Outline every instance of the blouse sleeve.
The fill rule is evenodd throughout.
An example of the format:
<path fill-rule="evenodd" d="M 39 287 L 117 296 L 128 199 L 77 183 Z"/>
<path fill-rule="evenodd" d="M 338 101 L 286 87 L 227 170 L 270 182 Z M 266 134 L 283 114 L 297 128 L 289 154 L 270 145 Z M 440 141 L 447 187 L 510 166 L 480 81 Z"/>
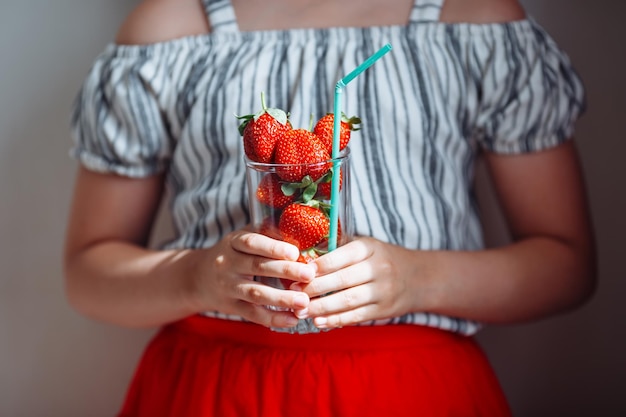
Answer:
<path fill-rule="evenodd" d="M 160 60 L 147 54 L 118 54 L 119 50 L 113 46 L 97 58 L 85 80 L 74 104 L 72 119 L 73 146 L 69 154 L 88 169 L 99 172 L 116 174 L 131 177 L 145 177 L 162 171 L 167 165 L 174 147 L 174 142 L 168 121 L 165 107 L 169 82 L 164 65 Z"/>
<path fill-rule="evenodd" d="M 492 47 L 490 64 L 482 83 L 483 102 L 479 116 L 477 138 L 481 148 L 492 152 L 514 154 L 537 151 L 555 146 L 573 137 L 575 122 L 585 110 L 585 94 L 583 84 L 571 64 L 567 56 L 548 35 L 544 30 L 531 20 L 531 26 L 526 26 L 523 32 L 510 27 L 503 30 L 503 35 L 493 42 Z"/>

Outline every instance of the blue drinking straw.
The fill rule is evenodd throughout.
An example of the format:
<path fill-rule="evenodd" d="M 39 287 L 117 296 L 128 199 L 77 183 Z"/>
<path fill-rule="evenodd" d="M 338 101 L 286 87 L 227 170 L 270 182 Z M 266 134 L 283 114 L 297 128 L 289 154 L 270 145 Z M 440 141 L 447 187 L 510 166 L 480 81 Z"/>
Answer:
<path fill-rule="evenodd" d="M 338 213 L 338 197 L 340 181 L 339 167 L 337 159 L 339 155 L 340 141 L 341 105 L 341 100 L 343 91 L 346 85 L 368 68 L 384 55 L 392 49 L 391 44 L 387 44 L 371 56 L 354 70 L 338 81 L 335 88 L 334 105 L 333 139 L 332 146 L 333 174 L 331 182 L 331 192 L 330 227 L 328 247 L 329 251 L 336 249 L 337 245 Z"/>

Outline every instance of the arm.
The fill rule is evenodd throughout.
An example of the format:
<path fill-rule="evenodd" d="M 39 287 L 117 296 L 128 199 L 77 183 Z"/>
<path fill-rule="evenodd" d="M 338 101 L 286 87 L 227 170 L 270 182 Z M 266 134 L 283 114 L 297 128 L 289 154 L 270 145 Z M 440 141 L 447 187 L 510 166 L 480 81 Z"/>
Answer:
<path fill-rule="evenodd" d="M 512 323 L 542 318 L 578 306 L 590 296 L 595 284 L 595 259 L 593 239 L 580 167 L 573 143 L 569 142 L 554 149 L 532 154 L 509 156 L 487 155 L 486 159 L 500 201 L 514 239 L 512 244 L 499 248 L 480 251 L 413 251 L 367 238 L 355 241 L 316 260 L 319 278 L 303 288 L 312 297 L 332 291 L 338 291 L 333 295 L 313 300 L 306 311 L 300 311 L 298 315 L 314 317 L 319 324 L 330 327 L 355 323 L 359 321 L 396 316 L 412 311 L 424 311 L 494 323 Z"/>
<path fill-rule="evenodd" d="M 478 306 L 471 303 L 458 312 L 465 316 L 475 310 L 476 319 L 491 322 L 516 322 L 541 318 L 579 306 L 592 294 L 595 283 L 595 249 L 582 172 L 573 141 L 553 149 L 531 154 L 506 156 L 491 154 L 486 155 L 486 161 L 513 238 L 513 244 L 476 254 L 464 253 L 440 261 L 440 272 L 447 282 L 448 290 L 441 292 L 440 304 L 461 303 L 465 298 L 479 300 Z"/>
<path fill-rule="evenodd" d="M 269 312 L 263 305 L 273 305 L 291 308 L 306 306 L 309 297 L 290 291 L 273 289 L 252 281 L 254 275 L 266 275 L 308 281 L 314 276 L 310 266 L 286 260 L 297 260 L 298 253 L 296 247 L 244 230 L 233 231 L 212 248 L 197 250 L 152 250 L 145 247 L 162 194 L 163 176 L 135 179 L 96 173 L 81 168 L 78 174 L 67 235 L 64 259 L 67 293 L 70 303 L 79 311 L 94 318 L 126 326 L 149 326 L 162 324 L 202 311 L 215 311 L 243 316 L 247 320 L 274 327 L 292 326 L 295 319 L 290 313 Z M 126 20 L 115 39 L 119 44 L 145 44 L 209 31 L 199 1 L 144 0 Z"/>
<path fill-rule="evenodd" d="M 94 173 L 81 168 L 78 175 L 69 223 L 64 257 L 67 295 L 70 302 L 78 311 L 97 319 L 125 326 L 152 326 L 170 322 L 201 311 L 220 311 L 227 314 L 238 314 L 253 322 L 277 327 L 294 325 L 294 316 L 288 313 L 272 312 L 262 306 L 270 304 L 290 308 L 302 308 L 308 304 L 308 298 L 296 292 L 274 289 L 252 281 L 253 275 L 269 275 L 308 282 L 313 276 L 309 266 L 288 260 L 297 260 L 298 252 L 295 247 L 245 230 L 233 232 L 212 248 L 200 250 L 177 250 L 163 251 L 147 249 L 145 245 L 161 197 L 162 177 L 135 179 Z"/>

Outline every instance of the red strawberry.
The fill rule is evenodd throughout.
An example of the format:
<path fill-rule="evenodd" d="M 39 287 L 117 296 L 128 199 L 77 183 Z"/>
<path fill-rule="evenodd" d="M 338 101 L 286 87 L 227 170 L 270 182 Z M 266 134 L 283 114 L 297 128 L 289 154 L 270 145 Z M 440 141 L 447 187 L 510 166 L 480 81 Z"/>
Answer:
<path fill-rule="evenodd" d="M 259 233 L 277 240 L 282 240 L 282 237 L 278 228 L 277 222 L 278 223 L 277 219 L 271 216 L 267 216 L 263 221 L 258 230 Z"/>
<path fill-rule="evenodd" d="M 329 154 L 332 154 L 333 133 L 334 115 L 330 113 L 322 117 L 316 124 L 313 131 L 325 145 Z M 340 150 L 343 150 L 347 145 L 351 136 L 351 132 L 359 130 L 358 124 L 359 126 L 361 123 L 361 119 L 356 116 L 349 118 L 343 113 L 342 114 L 340 125 Z"/>
<path fill-rule="evenodd" d="M 240 134 L 243 136 L 243 143 L 246 156 L 252 161 L 264 163 L 270 163 L 272 159 L 277 141 L 285 132 L 292 129 L 285 112 L 281 109 L 267 108 L 265 104 L 264 94 L 261 95 L 262 105 L 262 110 L 255 115 L 240 116 L 238 118 L 243 120 L 239 127 Z"/>
<path fill-rule="evenodd" d="M 290 287 L 295 281 L 290 280 L 283 278 L 279 278 L 279 282 L 280 281 L 283 288 L 284 289 L 289 289 Z"/>
<path fill-rule="evenodd" d="M 329 237 L 327 236 L 318 243 L 315 248 L 318 253 L 323 253 L 328 250 Z M 340 245 L 342 244 L 342 238 L 343 238 L 341 222 L 339 218 L 338 220 L 337 233 L 337 244 Z M 329 227 L 330 229 L 330 225 L 329 223 Z"/>
<path fill-rule="evenodd" d="M 316 198 L 324 200 L 329 200 L 331 195 L 331 190 L 332 178 L 333 177 L 329 176 L 328 181 L 320 182 L 317 187 L 317 191 Z M 340 172 L 339 183 L 339 191 L 342 187 L 343 178 L 342 171 L 338 171 Z"/>
<path fill-rule="evenodd" d="M 311 248 L 328 236 L 330 221 L 326 214 L 318 208 L 298 203 L 294 203 L 286 207 L 281 215 L 278 226 L 284 241 L 296 245 L 301 251 Z"/>
<path fill-rule="evenodd" d="M 277 168 L 277 174 L 284 180 L 288 182 L 301 182 L 306 175 L 310 175 L 313 181 L 315 181 L 323 176 L 330 168 L 330 162 L 324 162 L 330 160 L 330 155 L 321 141 L 311 132 L 305 129 L 295 129 L 286 132 L 279 138 L 275 148 L 274 162 L 277 164 L 312 164 L 321 163 L 314 166 L 283 167 Z"/>
<path fill-rule="evenodd" d="M 256 194 L 257 199 L 262 203 L 270 207 L 277 209 L 281 209 L 283 208 L 295 200 L 295 195 L 287 196 L 282 192 L 280 178 L 275 174 L 271 173 L 264 176 L 257 187 Z"/>

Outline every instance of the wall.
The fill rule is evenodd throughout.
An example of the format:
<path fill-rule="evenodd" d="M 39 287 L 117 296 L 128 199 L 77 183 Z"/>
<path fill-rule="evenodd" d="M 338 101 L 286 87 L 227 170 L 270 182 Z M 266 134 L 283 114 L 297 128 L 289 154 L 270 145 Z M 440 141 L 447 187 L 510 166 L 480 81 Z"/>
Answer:
<path fill-rule="evenodd" d="M 122 397 L 134 365 L 151 331 L 126 330 L 90 321 L 74 313 L 64 301 L 60 260 L 62 243 L 75 166 L 67 157 L 69 108 L 78 87 L 96 54 L 102 49 L 134 2 L 119 0 L 31 0 L 27 2 L 0 0 L 0 197 L 0 392 L 0 415 L 20 417 L 113 416 Z M 623 119 L 626 112 L 626 69 L 623 42 L 626 30 L 619 20 L 626 8 L 619 0 L 584 1 L 580 0 L 524 1 L 537 20 L 546 26 L 571 56 L 589 89 L 589 113 L 580 121 L 577 135 L 587 176 L 600 253 L 600 287 L 591 302 L 577 311 L 529 325 L 488 328 L 478 337 L 489 354 L 517 416 L 626 416 L 626 403 L 622 400 L 626 387 L 626 315 L 622 307 L 626 288 L 624 256 L 624 226 L 626 165 L 620 159 L 626 148 Z M 482 195 L 493 217 L 488 232 L 493 242 L 505 238 L 488 192 Z"/>
<path fill-rule="evenodd" d="M 626 416 L 626 403 L 623 398 L 626 388 L 626 312 L 623 299 L 626 289 L 626 265 L 623 261 L 626 247 L 626 221 L 622 215 L 626 208 L 626 166 L 622 159 L 626 149 L 626 131 L 623 114 L 626 109 L 626 55 L 623 43 L 626 38 L 626 30 L 620 19 L 626 16 L 625 4 L 617 0 L 601 0 L 594 2 L 579 0 L 525 0 L 526 9 L 543 25 L 568 53 L 586 84 L 588 96 L 588 112 L 579 122 L 576 135 L 587 180 L 599 251 L 599 287 L 593 299 L 582 309 L 534 324 L 488 329 L 480 335 L 480 339 L 490 356 L 517 416 Z M 501 239 L 502 232 L 493 228 L 493 221 L 490 236 Z"/>

